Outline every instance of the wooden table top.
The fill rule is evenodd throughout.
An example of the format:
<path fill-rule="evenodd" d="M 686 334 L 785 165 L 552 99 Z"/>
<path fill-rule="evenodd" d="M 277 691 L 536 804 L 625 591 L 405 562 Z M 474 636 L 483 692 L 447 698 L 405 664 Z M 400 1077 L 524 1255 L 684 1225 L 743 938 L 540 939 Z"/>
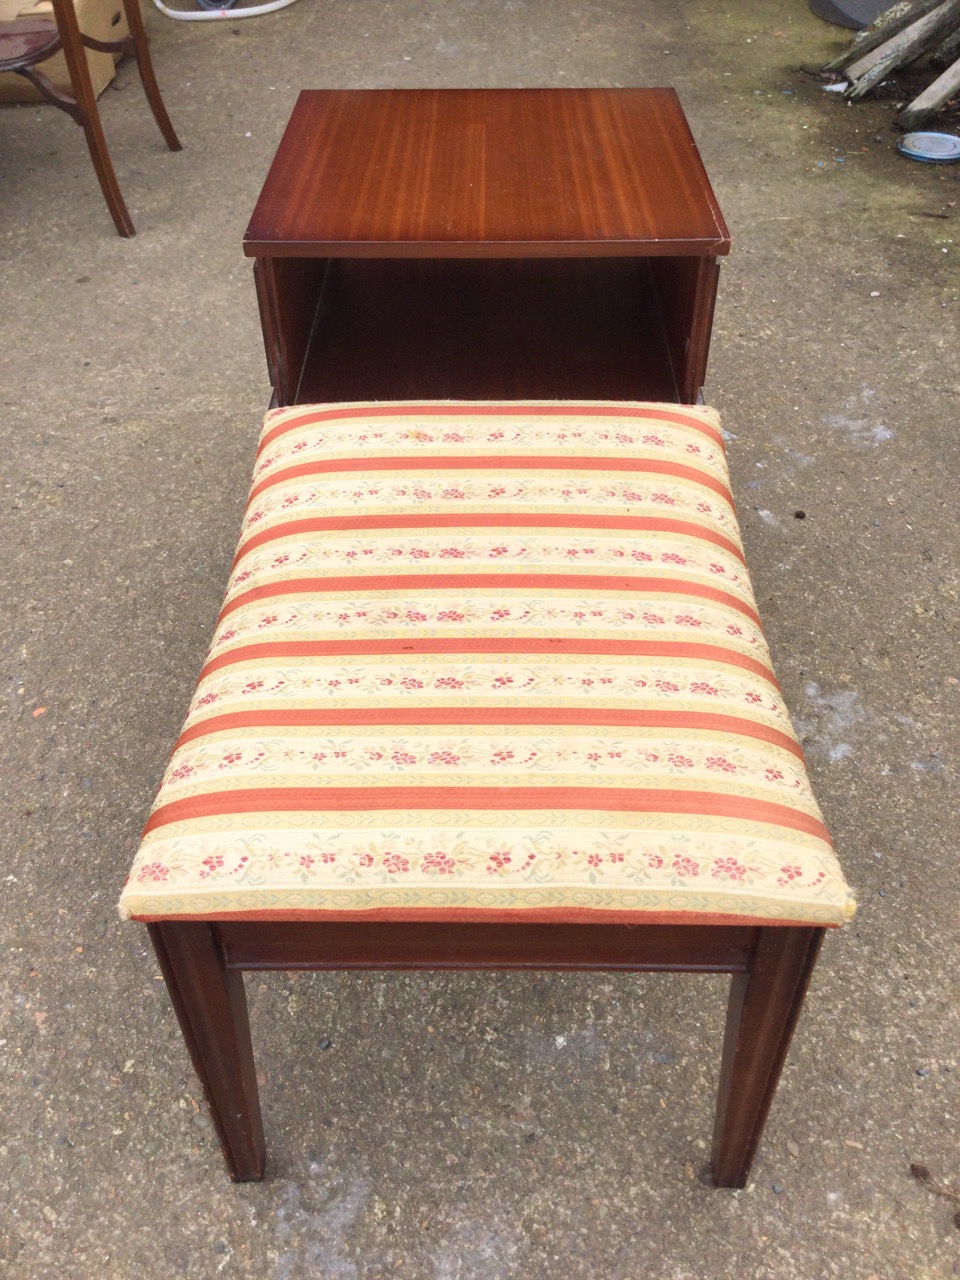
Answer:
<path fill-rule="evenodd" d="M 730 237 L 674 89 L 439 89 L 435 90 L 311 90 L 300 93 L 243 241 L 246 255 L 258 257 L 469 257 L 714 256 L 729 252 Z"/>

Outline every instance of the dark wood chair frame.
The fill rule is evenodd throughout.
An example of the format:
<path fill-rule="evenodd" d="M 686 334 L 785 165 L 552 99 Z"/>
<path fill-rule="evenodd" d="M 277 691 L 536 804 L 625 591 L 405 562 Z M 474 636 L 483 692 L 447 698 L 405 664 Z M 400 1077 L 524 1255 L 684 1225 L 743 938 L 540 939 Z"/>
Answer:
<path fill-rule="evenodd" d="M 180 922 L 164 921 L 147 926 L 197 1074 L 201 1080 L 231 1178 L 238 1182 L 264 1178 L 265 1146 L 242 970 L 383 970 L 442 969 L 636 971 L 730 973 L 732 978 L 720 1072 L 711 1164 L 712 1177 L 719 1187 L 745 1186 L 825 930 L 817 926 L 783 926 L 425 923 Z"/>
<path fill-rule="evenodd" d="M 156 122 L 170 150 L 175 151 L 183 149 L 162 100 L 150 56 L 146 33 L 138 0 L 122 0 L 129 27 L 129 34 L 110 41 L 99 40 L 80 31 L 73 0 L 52 0 L 55 26 L 42 20 L 34 25 L 25 50 L 15 57 L 3 58 L 3 43 L 0 39 L 0 71 L 12 71 L 30 81 L 50 102 L 70 115 L 83 129 L 101 188 L 118 233 L 124 237 L 134 236 L 135 228 L 122 196 L 108 151 L 84 49 L 89 48 L 100 52 L 128 54 L 136 60 L 146 96 Z M 61 50 L 64 55 L 73 92 L 72 96 L 57 88 L 37 65 Z M 25 24 L 17 22 L 8 26 L 22 28 Z"/>

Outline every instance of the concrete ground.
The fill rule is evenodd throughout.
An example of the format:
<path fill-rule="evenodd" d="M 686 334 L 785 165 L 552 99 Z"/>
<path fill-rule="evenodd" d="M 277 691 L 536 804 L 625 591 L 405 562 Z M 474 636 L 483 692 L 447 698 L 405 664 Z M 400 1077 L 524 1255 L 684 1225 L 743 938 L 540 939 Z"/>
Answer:
<path fill-rule="evenodd" d="M 2 672 L 7 725 L 2 740 L 0 1274 L 12 1280 L 240 1279 L 579 1280 L 936 1279 L 960 1275 L 957 1205 L 910 1177 L 911 1161 L 959 1191 L 957 789 L 960 706 L 958 647 L 958 167 L 917 165 L 895 154 L 887 104 L 847 105 L 797 68 L 820 63 L 848 38 L 793 0 L 722 4 L 649 0 L 306 0 L 272 17 L 198 26 L 146 13 L 160 83 L 186 150 L 167 154 L 128 65 L 101 100 L 106 134 L 139 235 L 126 243 L 114 234 L 78 129 L 48 106 L 0 112 L 2 312 Z M 734 1194 L 703 1185 L 725 991 L 722 979 L 486 975 L 274 977 L 249 981 L 270 1155 L 268 1181 L 237 1188 L 228 1179 L 143 929 L 117 920 L 115 899 L 205 651 L 232 552 L 259 417 L 269 396 L 252 281 L 240 237 L 300 86 L 677 85 L 735 239 L 722 278 L 707 396 L 724 413 L 743 528 L 762 613 L 825 813 L 861 905 L 853 925 L 828 939 L 748 1189 Z"/>

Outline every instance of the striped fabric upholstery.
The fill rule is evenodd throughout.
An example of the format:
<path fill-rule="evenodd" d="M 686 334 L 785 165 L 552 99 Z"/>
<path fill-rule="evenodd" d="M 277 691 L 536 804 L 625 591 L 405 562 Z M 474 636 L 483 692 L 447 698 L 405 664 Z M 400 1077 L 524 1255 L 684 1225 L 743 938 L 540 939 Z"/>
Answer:
<path fill-rule="evenodd" d="M 743 559 L 717 416 L 709 409 L 625 403 L 402 403 L 301 406 L 268 414 L 227 597 L 205 667 L 121 900 L 122 914 L 136 918 L 585 920 L 839 924 L 854 908 L 807 779 L 801 753 L 774 678 Z"/>

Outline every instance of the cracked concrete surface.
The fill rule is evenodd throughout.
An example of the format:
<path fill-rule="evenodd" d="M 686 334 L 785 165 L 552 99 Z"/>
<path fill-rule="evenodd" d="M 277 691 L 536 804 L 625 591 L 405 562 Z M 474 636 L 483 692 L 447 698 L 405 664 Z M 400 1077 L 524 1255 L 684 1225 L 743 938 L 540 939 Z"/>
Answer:
<path fill-rule="evenodd" d="M 186 150 L 166 153 L 128 65 L 101 100 L 106 133 L 138 237 L 115 237 L 78 130 L 48 107 L 5 108 L 0 115 L 3 459 L 0 498 L 3 692 L 0 951 L 0 1274 L 13 1280 L 168 1280 L 173 1276 L 298 1280 L 585 1278 L 933 1280 L 960 1275 L 955 1206 L 909 1177 L 912 1160 L 958 1190 L 958 709 L 958 167 L 913 164 L 894 153 L 888 104 L 846 105 L 797 68 L 820 63 L 847 38 L 794 0 L 723 5 L 652 0 L 303 0 L 270 18 L 202 25 L 146 14 L 160 83 Z M 749 561 L 780 678 L 804 739 L 815 787 L 861 905 L 853 926 L 828 938 L 748 1189 L 721 1193 L 701 1183 L 716 1081 L 725 982 L 687 977 L 440 975 L 256 976 L 248 980 L 271 1161 L 264 1185 L 235 1187 L 228 1180 L 143 930 L 119 923 L 114 906 L 133 847 L 188 700 L 222 594 L 267 387 L 253 286 L 240 237 L 299 87 L 675 84 L 732 230 L 735 249 L 723 268 L 707 395 L 723 414 Z"/>

